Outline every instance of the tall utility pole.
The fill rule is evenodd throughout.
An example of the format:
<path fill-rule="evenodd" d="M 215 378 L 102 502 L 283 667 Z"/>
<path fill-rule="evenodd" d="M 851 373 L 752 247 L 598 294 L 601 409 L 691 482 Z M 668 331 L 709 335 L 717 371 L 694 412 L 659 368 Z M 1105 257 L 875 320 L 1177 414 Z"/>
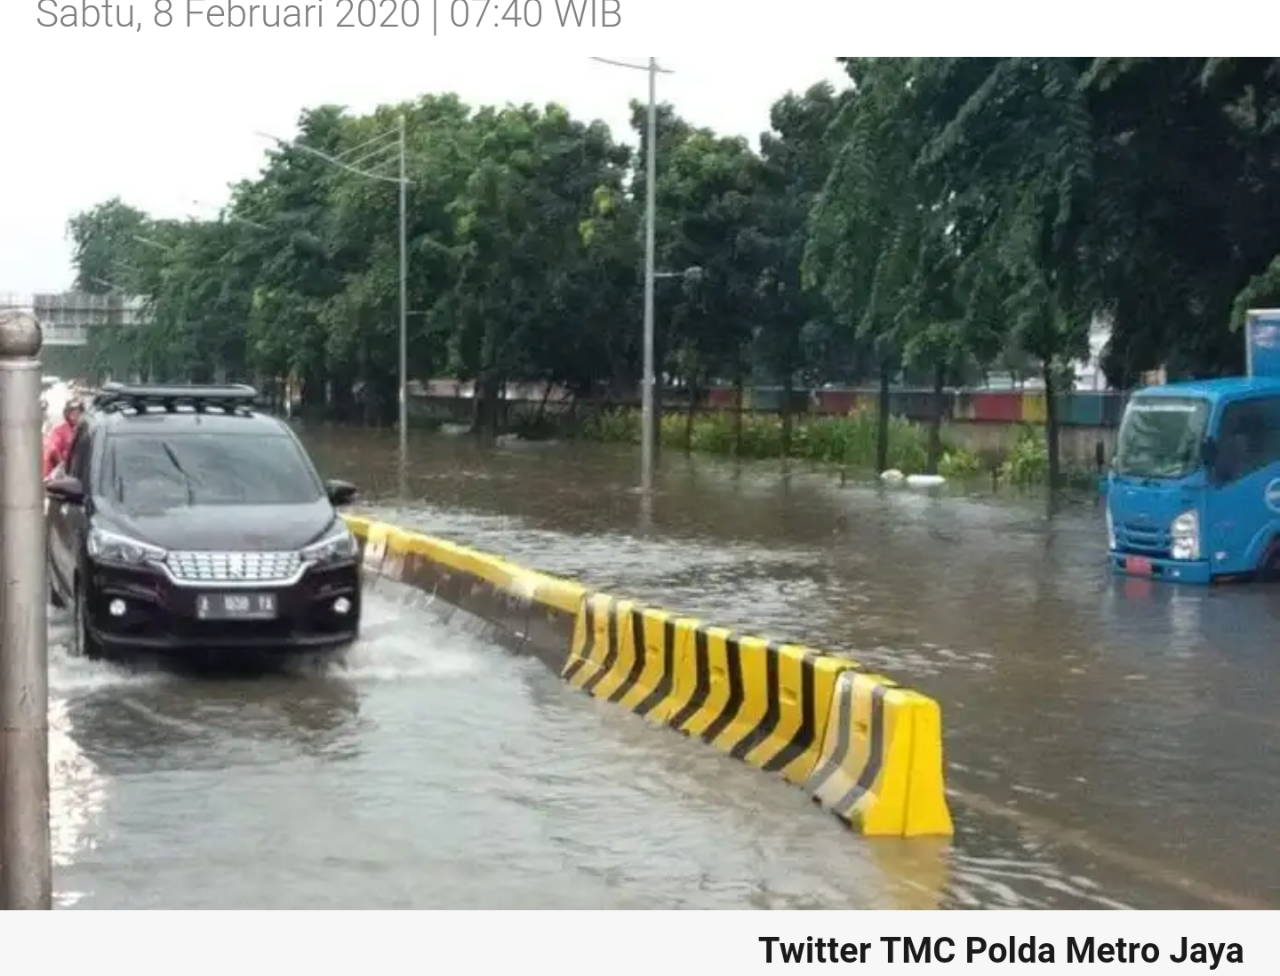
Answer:
<path fill-rule="evenodd" d="M 648 60 L 648 74 L 646 194 L 643 350 L 644 356 L 644 371 L 642 397 L 642 491 L 649 494 L 653 486 L 653 459 L 656 443 L 654 392 L 655 384 L 655 260 L 656 182 L 656 79 L 658 69 L 657 60 L 651 56 Z"/>
<path fill-rule="evenodd" d="M 646 187 L 643 352 L 644 359 L 642 389 L 641 488 L 647 494 L 653 489 L 654 457 L 657 440 L 655 417 L 655 320 L 654 295 L 655 273 L 656 169 L 657 117 L 656 80 L 658 74 L 673 73 L 659 66 L 656 58 L 650 57 L 643 66 L 594 56 L 595 61 L 619 67 L 646 71 L 648 75 L 648 90 L 646 136 Z"/>
<path fill-rule="evenodd" d="M 396 131 L 375 137 L 335 157 L 297 141 L 289 142 L 267 133 L 258 133 L 285 148 L 292 148 L 320 159 L 354 175 L 371 180 L 396 184 L 399 191 L 399 457 L 401 468 L 407 463 L 408 392 L 407 361 L 407 286 L 408 270 L 407 247 L 407 157 L 406 118 L 400 115 Z M 399 172 L 394 176 L 374 171 L 371 167 L 385 165 L 393 157 L 386 151 L 394 146 Z M 345 158 L 359 154 L 354 163 Z"/>
<path fill-rule="evenodd" d="M 408 317 L 407 300 L 407 190 L 408 184 L 406 170 L 406 120 L 403 114 L 399 117 L 398 143 L 399 147 L 399 334 L 399 453 L 402 470 L 406 467 L 408 455 L 408 404 L 407 321 Z"/>

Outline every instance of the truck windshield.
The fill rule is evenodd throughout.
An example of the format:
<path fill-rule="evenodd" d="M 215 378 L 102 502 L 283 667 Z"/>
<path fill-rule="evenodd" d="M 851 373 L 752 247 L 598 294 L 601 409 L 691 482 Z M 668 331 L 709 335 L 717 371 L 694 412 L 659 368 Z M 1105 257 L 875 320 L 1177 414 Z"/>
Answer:
<path fill-rule="evenodd" d="M 1201 446 L 1209 413 L 1209 402 L 1203 399 L 1162 396 L 1134 397 L 1126 410 L 1119 434 L 1114 468 L 1118 474 L 1133 477 L 1171 479 L 1184 477 L 1199 468 L 1201 461 Z"/>

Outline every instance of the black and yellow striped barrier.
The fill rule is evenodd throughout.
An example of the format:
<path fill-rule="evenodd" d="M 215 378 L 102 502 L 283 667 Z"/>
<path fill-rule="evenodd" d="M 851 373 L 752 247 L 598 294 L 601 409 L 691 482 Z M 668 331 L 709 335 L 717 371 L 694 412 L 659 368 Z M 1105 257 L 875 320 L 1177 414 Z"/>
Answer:
<path fill-rule="evenodd" d="M 525 569 L 513 563 L 448 542 L 359 517 L 348 516 L 344 519 L 360 542 L 365 572 L 407 585 L 442 600 L 448 608 L 461 610 L 484 622 L 504 644 L 532 651 L 559 670 L 575 629 L 578 611 L 586 596 L 586 590 L 578 584 Z"/>
<path fill-rule="evenodd" d="M 954 831 L 944 791 L 940 709 L 936 702 L 842 658 L 732 632 L 584 588 L 452 543 L 352 516 L 346 520 L 361 542 L 366 571 L 422 590 L 487 622 L 511 643 L 534 650 L 571 684 L 596 698 L 615 703 L 654 724 L 669 727 L 794 784 L 861 833 L 872 836 L 950 836 Z"/>

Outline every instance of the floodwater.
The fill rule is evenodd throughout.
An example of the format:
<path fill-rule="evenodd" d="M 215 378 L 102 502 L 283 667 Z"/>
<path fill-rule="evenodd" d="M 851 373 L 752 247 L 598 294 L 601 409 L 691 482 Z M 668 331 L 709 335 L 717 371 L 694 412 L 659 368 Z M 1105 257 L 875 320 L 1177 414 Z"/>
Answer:
<path fill-rule="evenodd" d="M 1089 498 L 1048 521 L 1042 503 L 842 483 L 830 474 L 664 456 L 654 499 L 638 498 L 636 452 L 584 446 L 520 444 L 484 452 L 455 437 L 414 440 L 409 470 L 398 469 L 394 435 L 321 429 L 305 434 L 323 473 L 360 482 L 365 511 L 678 611 L 854 656 L 941 701 L 956 835 L 953 844 L 862 840 L 783 783 L 569 688 L 537 661 L 513 656 L 436 617 L 414 593 L 380 582 L 367 598 L 365 637 L 344 665 L 237 681 L 119 670 L 54 655 L 52 710 L 58 903 L 77 907 L 656 907 L 725 908 L 976 907 L 1279 907 L 1280 721 L 1273 706 L 1280 683 L 1272 636 L 1280 619 L 1280 591 L 1252 588 L 1199 591 L 1111 580 L 1099 558 L 1104 535 L 1100 512 Z"/>

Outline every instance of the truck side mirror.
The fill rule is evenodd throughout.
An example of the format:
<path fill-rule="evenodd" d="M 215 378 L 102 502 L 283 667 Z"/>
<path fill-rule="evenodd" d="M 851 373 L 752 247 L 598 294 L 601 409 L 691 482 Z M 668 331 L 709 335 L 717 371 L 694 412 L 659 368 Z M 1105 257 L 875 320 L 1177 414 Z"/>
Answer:
<path fill-rule="evenodd" d="M 1215 472 L 1219 458 L 1218 443 L 1213 437 L 1206 437 L 1202 444 L 1201 453 L 1201 459 L 1203 464 L 1211 475 Z"/>

